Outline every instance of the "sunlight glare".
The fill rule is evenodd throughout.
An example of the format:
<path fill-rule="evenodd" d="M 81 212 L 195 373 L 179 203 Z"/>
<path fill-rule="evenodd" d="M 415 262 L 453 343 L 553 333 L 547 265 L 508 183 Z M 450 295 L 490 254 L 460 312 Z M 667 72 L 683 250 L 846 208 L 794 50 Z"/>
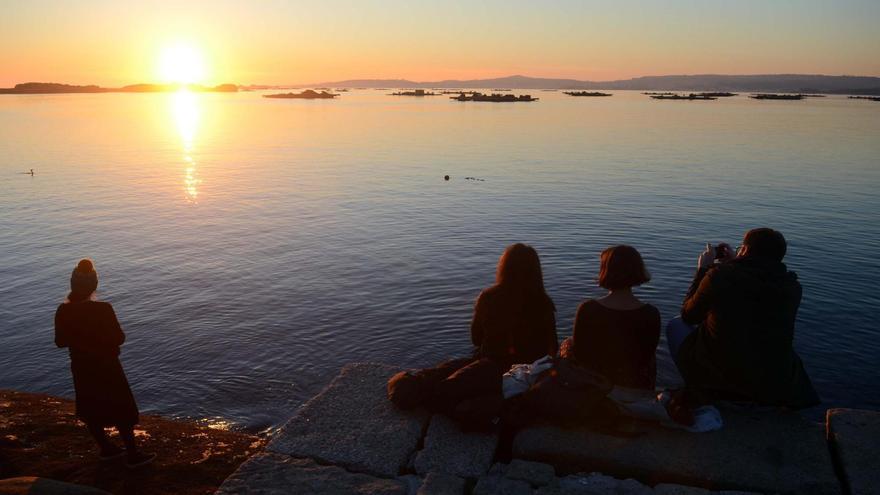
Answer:
<path fill-rule="evenodd" d="M 187 200 L 192 203 L 196 203 L 198 196 L 198 187 L 201 182 L 193 155 L 193 149 L 196 132 L 199 124 L 200 112 L 198 97 L 199 96 L 187 90 L 183 89 L 174 93 L 171 98 L 171 106 L 173 117 L 183 144 L 185 166 L 184 177 L 184 189 Z"/>
<path fill-rule="evenodd" d="M 176 44 L 165 47 L 160 54 L 159 63 L 159 75 L 163 82 L 170 83 L 190 84 L 202 82 L 206 76 L 206 66 L 204 58 L 200 50 L 189 44 Z"/>

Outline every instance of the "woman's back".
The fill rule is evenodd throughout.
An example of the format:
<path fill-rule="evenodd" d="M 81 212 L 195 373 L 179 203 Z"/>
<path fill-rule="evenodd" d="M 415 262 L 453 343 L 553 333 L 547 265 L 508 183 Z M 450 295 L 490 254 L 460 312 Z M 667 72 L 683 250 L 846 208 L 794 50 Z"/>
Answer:
<path fill-rule="evenodd" d="M 55 341 L 57 346 L 70 348 L 72 359 L 82 354 L 94 356 L 119 356 L 119 347 L 124 342 L 125 338 L 112 307 L 109 303 L 87 300 L 79 302 L 65 302 L 58 307 L 55 317 Z"/>
<path fill-rule="evenodd" d="M 633 309 L 612 309 L 595 300 L 587 300 L 578 309 L 574 328 L 573 349 L 576 359 L 586 367 L 603 375 L 616 385 L 634 388 L 653 389 L 656 381 L 656 362 L 655 353 L 660 334 L 660 314 L 656 307 L 649 304 L 644 304 Z"/>
<path fill-rule="evenodd" d="M 551 300 L 543 292 L 539 294 L 518 294 L 496 286 L 482 292 L 477 301 L 471 328 L 472 343 L 479 348 L 478 355 L 492 359 L 506 366 L 518 363 L 530 363 L 548 354 L 555 355 L 557 348 L 557 340 L 555 316 L 555 309 Z"/>

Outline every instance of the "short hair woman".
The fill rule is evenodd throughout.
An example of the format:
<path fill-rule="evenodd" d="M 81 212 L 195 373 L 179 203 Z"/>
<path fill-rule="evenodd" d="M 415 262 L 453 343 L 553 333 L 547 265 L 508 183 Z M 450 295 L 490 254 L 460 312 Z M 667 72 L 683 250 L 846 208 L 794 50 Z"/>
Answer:
<path fill-rule="evenodd" d="M 99 447 L 102 461 L 126 456 L 126 465 L 132 468 L 147 464 L 155 458 L 155 454 L 144 454 L 137 449 L 134 436 L 134 427 L 139 421 L 139 411 L 118 357 L 125 337 L 110 303 L 96 301 L 93 296 L 98 284 L 97 274 L 91 261 L 83 258 L 74 270 L 70 280 L 71 290 L 66 301 L 58 307 L 55 317 L 55 342 L 58 347 L 69 349 L 73 379 L 76 396 L 76 414 L 87 426 Z M 103 428 L 116 426 L 125 446 L 124 450 L 110 442 Z"/>
<path fill-rule="evenodd" d="M 653 390 L 656 382 L 656 349 L 659 341 L 661 320 L 657 308 L 638 299 L 632 292 L 632 288 L 648 282 L 650 277 L 639 252 L 631 246 L 619 245 L 608 248 L 601 253 L 598 284 L 610 292 L 602 298 L 587 300 L 580 305 L 577 311 L 571 343 L 566 342 L 563 346 L 567 354 L 573 353 L 576 360 L 584 366 L 603 375 L 616 386 Z"/>

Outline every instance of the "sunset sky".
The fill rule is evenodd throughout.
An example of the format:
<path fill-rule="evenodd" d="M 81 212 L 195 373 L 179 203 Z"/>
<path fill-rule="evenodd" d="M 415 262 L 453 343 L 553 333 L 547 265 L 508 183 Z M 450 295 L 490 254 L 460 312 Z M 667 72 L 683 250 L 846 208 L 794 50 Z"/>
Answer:
<path fill-rule="evenodd" d="M 48 81 L 109 86 L 174 79 L 177 75 L 209 84 L 232 83 L 295 84 L 355 78 L 404 78 L 416 80 L 495 77 L 516 74 L 596 80 L 606 80 L 649 75 L 715 73 L 802 73 L 880 75 L 880 0 L 664 1 L 487 1 L 483 2 L 410 0 L 348 1 L 160 1 L 126 2 L 98 0 L 60 1 L 38 0 L 5 0 L 0 21 L 0 87 L 27 81 Z"/>

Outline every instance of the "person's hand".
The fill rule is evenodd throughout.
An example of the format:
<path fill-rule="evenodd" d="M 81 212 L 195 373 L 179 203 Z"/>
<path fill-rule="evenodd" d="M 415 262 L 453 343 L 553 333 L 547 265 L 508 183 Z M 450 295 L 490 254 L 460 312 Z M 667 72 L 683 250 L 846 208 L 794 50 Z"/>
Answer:
<path fill-rule="evenodd" d="M 702 269 L 706 268 L 710 266 L 714 263 L 715 257 L 715 248 L 708 242 L 704 251 L 700 255 L 698 259 L 698 269 Z"/>
<path fill-rule="evenodd" d="M 734 251 L 729 244 L 725 243 L 719 243 L 716 248 L 716 252 L 717 260 L 721 262 L 725 262 L 734 259 L 735 255 Z"/>

